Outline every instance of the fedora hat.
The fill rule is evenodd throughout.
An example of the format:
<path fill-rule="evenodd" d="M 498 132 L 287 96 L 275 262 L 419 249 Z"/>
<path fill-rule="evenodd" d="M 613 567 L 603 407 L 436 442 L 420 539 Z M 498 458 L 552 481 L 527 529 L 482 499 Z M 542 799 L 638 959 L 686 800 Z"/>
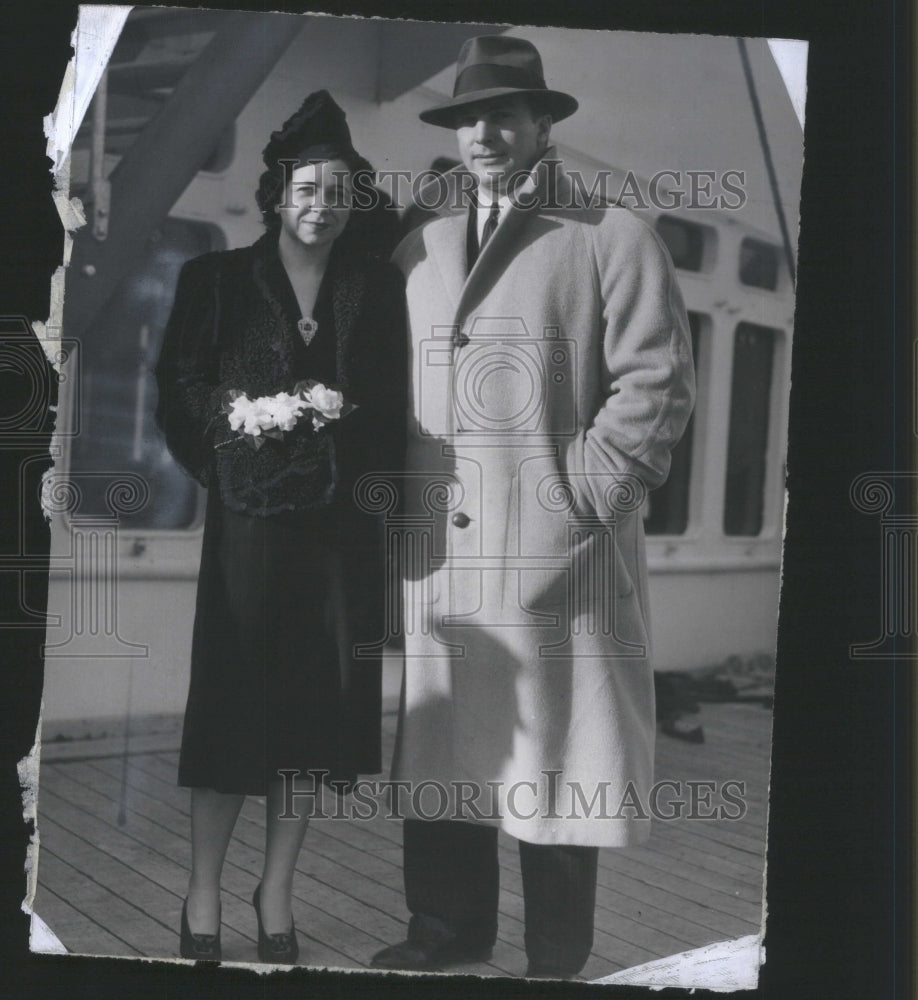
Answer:
<path fill-rule="evenodd" d="M 529 94 L 539 95 L 544 101 L 554 121 L 559 121 L 573 114 L 578 108 L 577 99 L 565 93 L 548 89 L 544 79 L 541 59 L 535 46 L 526 40 L 500 35 L 489 35 L 470 38 L 464 43 L 457 59 L 456 76 L 452 99 L 419 114 L 423 122 L 454 129 L 457 116 L 463 107 L 474 103 L 512 95 Z"/>

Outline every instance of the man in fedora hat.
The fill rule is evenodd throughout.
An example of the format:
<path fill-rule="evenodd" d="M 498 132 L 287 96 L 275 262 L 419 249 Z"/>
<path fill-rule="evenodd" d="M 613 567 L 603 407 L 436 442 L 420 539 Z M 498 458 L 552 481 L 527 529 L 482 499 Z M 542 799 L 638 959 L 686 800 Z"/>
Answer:
<path fill-rule="evenodd" d="M 497 938 L 499 830 L 519 840 L 528 975 L 566 978 L 581 972 L 592 946 L 598 848 L 638 844 L 649 835 L 654 733 L 653 683 L 649 655 L 647 576 L 640 508 L 646 490 L 662 484 L 693 405 L 694 383 L 687 319 L 668 255 L 651 229 L 624 208 L 587 200 L 564 172 L 549 141 L 552 124 L 575 113 L 576 99 L 546 86 L 537 49 L 522 39 L 495 35 L 468 40 L 460 53 L 453 99 L 420 114 L 423 121 L 455 130 L 464 170 L 455 171 L 445 214 L 405 237 L 394 258 L 406 276 L 411 338 L 412 412 L 403 522 L 416 533 L 405 552 L 405 672 L 392 777 L 403 792 L 406 901 L 411 914 L 407 940 L 373 956 L 376 968 L 431 969 L 488 959 Z"/>

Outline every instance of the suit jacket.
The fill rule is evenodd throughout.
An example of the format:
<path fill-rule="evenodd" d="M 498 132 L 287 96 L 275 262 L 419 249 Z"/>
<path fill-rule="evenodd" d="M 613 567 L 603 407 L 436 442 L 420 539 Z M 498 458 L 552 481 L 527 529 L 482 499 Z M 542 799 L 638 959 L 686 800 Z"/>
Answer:
<path fill-rule="evenodd" d="M 694 382 L 688 323 L 668 253 L 649 226 L 621 206 L 579 204 L 575 191 L 550 149 L 482 252 L 469 274 L 466 263 L 466 215 L 463 211 L 429 223 L 403 240 L 394 257 L 407 279 L 411 369 L 408 473 L 441 480 L 441 490 L 414 491 L 408 506 L 428 534 L 429 557 L 409 568 L 405 600 L 411 612 L 394 776 L 405 781 L 469 782 L 483 791 L 494 781 L 498 819 L 483 818 L 530 842 L 619 846 L 641 841 L 649 832 L 648 798 L 653 777 L 654 713 L 646 564 L 640 506 L 645 491 L 661 484 L 693 406 Z M 634 793 L 644 810 L 620 809 L 622 799 Z"/>

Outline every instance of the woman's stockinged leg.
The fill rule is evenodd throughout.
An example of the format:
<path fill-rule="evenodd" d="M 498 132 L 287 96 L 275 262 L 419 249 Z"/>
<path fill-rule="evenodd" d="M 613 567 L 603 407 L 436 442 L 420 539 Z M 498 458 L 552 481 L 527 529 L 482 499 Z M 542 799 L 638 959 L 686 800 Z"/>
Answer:
<path fill-rule="evenodd" d="M 296 865 L 308 824 L 308 813 L 286 816 L 282 781 L 269 783 L 266 799 L 266 846 L 260 898 L 260 909 L 265 931 L 268 935 L 289 932 L 293 921 L 291 908 L 293 880 Z"/>
<path fill-rule="evenodd" d="M 192 866 L 187 901 L 188 924 L 194 933 L 216 934 L 220 924 L 220 884 L 223 865 L 228 845 L 244 799 L 243 795 L 221 793 L 209 788 L 192 788 L 191 794 Z"/>

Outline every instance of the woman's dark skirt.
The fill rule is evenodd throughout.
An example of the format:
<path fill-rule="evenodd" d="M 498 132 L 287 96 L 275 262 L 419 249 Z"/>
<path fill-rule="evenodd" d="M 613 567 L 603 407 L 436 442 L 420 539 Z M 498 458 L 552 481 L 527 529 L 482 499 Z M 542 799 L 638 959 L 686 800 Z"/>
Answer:
<path fill-rule="evenodd" d="M 310 772 L 328 772 L 323 781 L 353 781 L 357 774 L 380 771 L 380 660 L 353 658 L 353 645 L 381 638 L 382 574 L 372 531 L 357 539 L 334 507 L 255 518 L 226 509 L 214 488 L 208 499 L 194 629 L 190 683 L 179 766 L 179 785 L 261 796 L 280 770 L 300 770 L 297 787 L 311 786 Z"/>

